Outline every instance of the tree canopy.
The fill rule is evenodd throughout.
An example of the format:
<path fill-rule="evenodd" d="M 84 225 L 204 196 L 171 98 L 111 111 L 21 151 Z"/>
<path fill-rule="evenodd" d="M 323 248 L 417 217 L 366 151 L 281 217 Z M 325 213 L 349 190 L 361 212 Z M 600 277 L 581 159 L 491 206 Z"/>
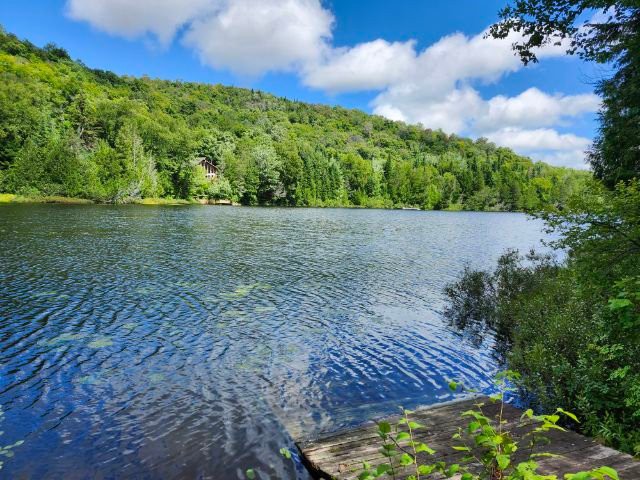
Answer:
<path fill-rule="evenodd" d="M 482 139 L 476 141 L 343 108 L 308 104 L 246 89 L 194 83 L 118 76 L 110 72 L 86 68 L 54 44 L 41 48 L 0 31 L 0 188 L 6 192 L 30 195 L 68 195 L 115 203 L 153 196 L 229 198 L 247 205 L 344 206 L 394 207 L 408 205 L 431 209 L 459 209 L 524 211 L 562 203 L 583 184 L 589 174 L 536 162 Z M 219 175 L 213 183 L 207 180 L 196 159 L 204 157 L 217 166 Z"/>

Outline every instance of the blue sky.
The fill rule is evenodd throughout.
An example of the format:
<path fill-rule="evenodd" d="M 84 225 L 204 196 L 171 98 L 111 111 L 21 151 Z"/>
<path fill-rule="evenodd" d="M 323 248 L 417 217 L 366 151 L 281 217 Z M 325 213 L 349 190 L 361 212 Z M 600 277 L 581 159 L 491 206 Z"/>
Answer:
<path fill-rule="evenodd" d="M 497 17 L 497 13 L 507 0 L 397 0 L 393 1 L 317 0 L 24 0 L 20 2 L 4 2 L 0 8 L 0 23 L 9 31 L 40 45 L 54 41 L 91 67 L 111 70 L 117 73 L 250 87 L 298 100 L 342 105 L 470 137 L 484 136 L 521 153 L 559 165 L 584 167 L 583 154 L 595 132 L 595 114 L 599 103 L 593 92 L 594 82 L 608 73 L 603 69 L 564 55 L 561 49 L 549 47 L 540 52 L 540 64 L 523 68 L 511 53 L 508 42 L 483 39 L 481 34 Z"/>

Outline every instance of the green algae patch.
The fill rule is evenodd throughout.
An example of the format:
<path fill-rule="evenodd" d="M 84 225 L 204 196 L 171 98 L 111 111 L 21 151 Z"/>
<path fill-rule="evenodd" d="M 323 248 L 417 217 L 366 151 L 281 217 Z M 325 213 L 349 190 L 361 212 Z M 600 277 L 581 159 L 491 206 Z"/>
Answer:
<path fill-rule="evenodd" d="M 91 348 L 100 348 L 107 347 L 113 345 L 113 341 L 108 337 L 105 337 L 94 340 L 87 345 Z"/>
<path fill-rule="evenodd" d="M 74 334 L 70 333 L 65 333 L 46 341 L 46 345 L 51 345 L 53 346 L 65 343 L 72 342 L 85 338 L 86 334 L 82 333 L 78 333 Z"/>
<path fill-rule="evenodd" d="M 275 307 L 271 306 L 258 306 L 254 308 L 254 312 L 257 313 L 268 313 L 273 312 L 277 309 Z"/>
<path fill-rule="evenodd" d="M 163 374 L 159 373 L 155 373 L 148 375 L 148 378 L 151 383 L 158 383 L 162 382 L 165 378 L 165 376 Z"/>
<path fill-rule="evenodd" d="M 82 385 L 98 385 L 103 382 L 102 381 L 102 380 L 93 375 L 85 375 L 74 380 L 75 383 Z"/>
<path fill-rule="evenodd" d="M 237 300 L 242 299 L 246 297 L 255 291 L 267 291 L 271 289 L 271 285 L 261 282 L 256 282 L 256 283 L 240 285 L 232 292 L 225 292 L 220 295 L 223 299 L 230 300 Z"/>

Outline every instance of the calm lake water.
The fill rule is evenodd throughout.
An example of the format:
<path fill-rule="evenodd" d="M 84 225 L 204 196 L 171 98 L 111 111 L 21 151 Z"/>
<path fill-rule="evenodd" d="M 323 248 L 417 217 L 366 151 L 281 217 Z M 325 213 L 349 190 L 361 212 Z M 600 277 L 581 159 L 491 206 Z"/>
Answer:
<path fill-rule="evenodd" d="M 479 347 L 442 320 L 443 286 L 455 278 L 466 264 L 489 268 L 506 247 L 525 249 L 539 245 L 542 225 L 519 214 L 313 209 L 270 209 L 199 207 L 0 205 L 0 401 L 5 412 L 0 445 L 25 440 L 0 472 L 1 478 L 163 478 L 240 478 L 248 466 L 277 478 L 307 478 L 300 465 L 280 458 L 279 447 L 293 447 L 292 438 L 347 426 L 397 409 L 448 400 L 447 379 L 455 378 L 484 391 L 491 391 L 491 377 L 496 368 L 489 339 Z"/>

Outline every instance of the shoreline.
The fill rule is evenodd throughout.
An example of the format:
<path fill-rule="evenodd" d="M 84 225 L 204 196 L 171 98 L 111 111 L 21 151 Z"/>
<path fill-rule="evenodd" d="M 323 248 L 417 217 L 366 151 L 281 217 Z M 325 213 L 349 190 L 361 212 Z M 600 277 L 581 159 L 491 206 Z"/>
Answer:
<path fill-rule="evenodd" d="M 75 197 L 57 196 L 42 196 L 30 197 L 16 194 L 0 193 L 0 205 L 15 204 L 47 204 L 70 205 L 103 205 L 120 206 L 135 205 L 158 206 L 186 206 L 190 205 L 269 208 L 276 208 L 297 209 L 314 208 L 327 209 L 331 208 L 342 209 L 387 210 L 449 212 L 509 213 L 518 213 L 527 214 L 531 212 L 515 210 L 465 210 L 460 204 L 456 204 L 454 208 L 440 209 L 425 209 L 413 206 L 403 205 L 384 207 L 379 207 L 356 205 L 316 205 L 294 206 L 272 205 L 244 205 L 226 200 L 186 199 L 162 198 L 145 198 L 121 203 L 105 202 Z"/>

